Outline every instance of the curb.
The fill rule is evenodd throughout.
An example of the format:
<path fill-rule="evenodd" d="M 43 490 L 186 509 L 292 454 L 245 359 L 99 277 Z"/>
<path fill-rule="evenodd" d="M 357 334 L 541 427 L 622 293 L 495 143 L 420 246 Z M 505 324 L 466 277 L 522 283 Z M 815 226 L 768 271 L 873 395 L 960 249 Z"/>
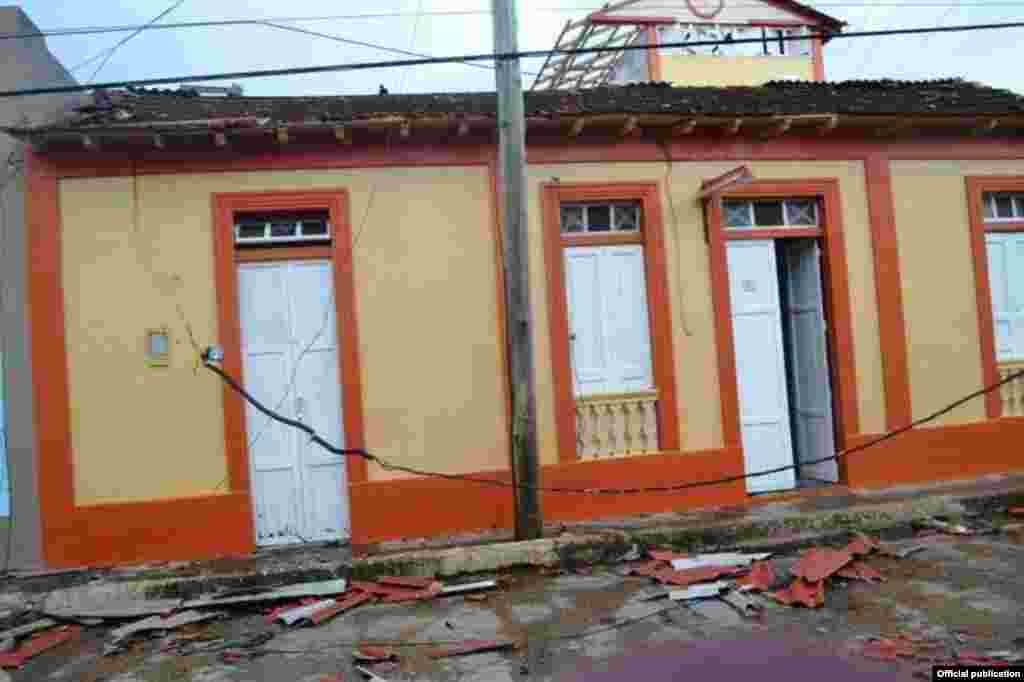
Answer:
<path fill-rule="evenodd" d="M 657 545 L 683 551 L 755 551 L 790 552 L 814 545 L 837 545 L 846 542 L 852 532 L 867 532 L 891 541 L 912 536 L 914 522 L 938 515 L 952 517 L 975 513 L 989 513 L 1024 501 L 1024 490 L 984 495 L 938 495 L 904 501 L 864 504 L 837 510 L 781 514 L 776 517 L 743 522 L 730 521 L 629 529 L 601 529 L 582 534 L 565 533 L 554 538 L 408 551 L 365 558 L 348 563 L 338 562 L 323 564 L 315 568 L 262 571 L 223 575 L 102 580 L 49 592 L 71 601 L 172 598 L 193 598 L 216 590 L 266 587 L 339 578 L 366 580 L 385 575 L 424 576 L 447 578 L 528 568 L 562 568 L 571 570 L 579 566 L 615 563 L 635 546 L 643 549 Z M 25 594 L 27 601 L 44 595 Z"/>

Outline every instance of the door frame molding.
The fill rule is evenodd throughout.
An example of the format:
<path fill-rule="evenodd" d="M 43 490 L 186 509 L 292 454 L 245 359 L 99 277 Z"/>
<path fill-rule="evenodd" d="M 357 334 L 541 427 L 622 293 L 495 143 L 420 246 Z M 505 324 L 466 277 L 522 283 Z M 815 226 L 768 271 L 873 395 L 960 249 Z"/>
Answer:
<path fill-rule="evenodd" d="M 986 227 L 982 206 L 983 194 L 987 192 L 1024 192 L 1024 176 L 993 175 L 989 176 L 965 176 L 971 246 L 974 273 L 983 386 L 991 386 L 999 381 L 998 363 L 996 357 L 995 327 L 992 308 L 991 290 L 985 237 L 987 232 L 1024 232 L 1024 222 L 996 224 Z M 1002 417 L 1002 401 L 1000 391 L 990 391 L 984 396 L 987 419 L 998 419 Z"/>
<path fill-rule="evenodd" d="M 677 452 L 680 447 L 680 433 L 669 295 L 659 182 L 653 181 L 621 183 L 545 183 L 541 185 L 542 221 L 547 278 L 547 296 L 552 374 L 555 399 L 555 416 L 559 463 L 577 462 L 575 405 L 569 344 L 568 308 L 563 253 L 564 246 L 634 243 L 643 245 L 654 382 L 659 393 L 657 411 L 660 452 Z M 623 234 L 562 236 L 560 224 L 560 204 L 564 201 L 640 201 L 642 228 L 637 236 Z"/>
<path fill-rule="evenodd" d="M 357 315 L 347 192 L 344 188 L 298 192 L 286 191 L 212 194 L 215 272 L 219 334 L 224 353 L 223 369 L 244 385 L 237 267 L 238 263 L 270 259 L 272 250 L 280 256 L 272 259 L 291 260 L 297 258 L 326 257 L 332 261 L 342 413 L 346 447 L 364 448 L 364 429 Z M 289 247 L 237 250 L 234 241 L 234 212 L 243 210 L 257 211 L 324 210 L 328 212 L 332 233 L 331 246 L 312 248 Z M 230 490 L 246 494 L 251 505 L 250 467 L 244 401 L 229 387 L 225 385 L 223 403 L 225 442 Z M 346 458 L 347 486 L 367 481 L 367 461 L 355 456 Z"/>
<path fill-rule="evenodd" d="M 816 237 L 822 240 L 822 262 L 823 292 L 828 328 L 829 361 L 832 384 L 833 415 L 837 433 L 836 449 L 840 451 L 848 447 L 859 431 L 859 422 L 848 269 L 844 241 L 839 181 L 833 178 L 775 180 L 751 183 L 705 200 L 704 210 L 708 228 L 709 252 L 723 430 L 724 446 L 742 448 L 734 339 L 726 254 L 726 242 L 733 239 L 754 239 L 753 233 L 767 239 L 794 237 Z M 797 229 L 791 231 L 750 229 L 738 235 L 724 228 L 721 201 L 726 198 L 785 198 L 817 198 L 820 203 L 819 227 L 815 230 Z M 847 480 L 845 463 L 841 458 L 838 462 L 840 483 Z"/>

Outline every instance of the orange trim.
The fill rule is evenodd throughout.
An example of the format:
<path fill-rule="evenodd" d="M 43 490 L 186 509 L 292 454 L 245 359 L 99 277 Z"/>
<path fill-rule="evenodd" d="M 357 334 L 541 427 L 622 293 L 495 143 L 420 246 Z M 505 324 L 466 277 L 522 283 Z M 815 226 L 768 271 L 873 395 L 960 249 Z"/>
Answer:
<path fill-rule="evenodd" d="M 784 180 L 748 184 L 724 194 L 728 197 L 798 196 L 816 196 L 822 203 L 823 243 L 826 309 L 829 319 L 829 348 L 839 437 L 837 447 L 843 448 L 858 431 L 857 393 L 846 259 L 838 182 L 834 179 L 811 179 L 807 180 Z M 719 201 L 710 201 L 705 204 L 709 226 L 712 290 L 715 318 L 720 390 L 723 413 L 723 437 L 727 448 L 741 444 L 738 391 L 731 308 L 729 293 L 725 230 L 722 226 L 722 215 Z"/>
<path fill-rule="evenodd" d="M 961 425 L 917 428 L 871 448 L 853 454 L 847 458 L 848 483 L 851 487 L 880 488 L 903 484 L 910 484 L 972 478 L 992 474 L 1003 474 L 1024 469 L 1024 465 L 1019 458 L 1020 443 L 1024 441 L 1024 418 L 1008 417 L 994 421 L 984 421 Z M 876 435 L 859 435 L 851 440 L 850 446 L 857 446 L 875 439 Z"/>
<path fill-rule="evenodd" d="M 346 189 L 295 192 L 270 192 L 215 194 L 213 198 L 218 315 L 225 356 L 223 366 L 228 373 L 244 382 L 239 318 L 236 258 L 242 252 L 234 248 L 234 213 L 241 211 L 318 209 L 328 211 L 334 237 L 330 250 L 333 270 L 345 440 L 346 447 L 364 447 L 361 377 L 354 277 L 351 258 L 352 238 L 348 215 L 348 202 Z M 229 387 L 225 387 L 224 400 L 225 433 L 232 491 L 250 492 L 249 465 L 244 402 Z M 347 470 L 350 484 L 367 480 L 367 461 L 358 457 L 348 457 Z"/>
<path fill-rule="evenodd" d="M 738 240 L 749 240 L 783 238 L 815 238 L 823 236 L 823 231 L 819 228 L 785 228 L 771 229 L 753 228 L 751 229 L 723 229 L 723 236 L 727 241 Z"/>
<path fill-rule="evenodd" d="M 903 309 L 902 284 L 889 159 L 879 155 L 871 155 L 865 162 L 865 180 L 867 188 L 875 282 L 886 413 L 886 429 L 895 430 L 912 422 L 912 409 L 908 363 L 906 328 Z"/>
<path fill-rule="evenodd" d="M 591 246 L 610 245 L 633 244 L 642 244 L 646 241 L 644 236 L 640 231 L 627 233 L 619 232 L 597 233 L 563 233 L 561 236 L 563 244 L 567 246 Z"/>
<path fill-rule="evenodd" d="M 30 260 L 29 288 L 31 340 L 36 401 L 39 500 L 42 522 L 44 560 L 51 566 L 105 565 L 151 560 L 213 557 L 248 551 L 252 548 L 252 519 L 246 495 L 217 495 L 175 500 L 82 506 L 75 505 L 63 292 L 61 282 L 61 231 L 56 170 L 46 159 L 26 149 L 26 229 L 29 236 Z"/>
<path fill-rule="evenodd" d="M 647 26 L 646 30 L 647 42 L 648 46 L 646 51 L 648 70 L 648 76 L 650 81 L 661 81 L 663 77 L 663 72 L 660 51 L 658 47 L 659 41 L 657 33 L 657 27 L 652 24 Z M 673 20 L 668 23 L 674 23 Z"/>
<path fill-rule="evenodd" d="M 812 59 L 813 77 L 814 81 L 821 82 L 826 81 L 823 57 L 823 42 L 821 38 L 812 38 Z"/>
<path fill-rule="evenodd" d="M 553 381 L 556 404 L 556 423 L 559 461 L 564 463 L 577 461 L 575 405 L 569 344 L 569 328 L 564 269 L 563 246 L 580 245 L 576 239 L 563 239 L 560 228 L 560 203 L 566 201 L 640 200 L 643 220 L 642 234 L 644 247 L 654 378 L 659 391 L 658 410 L 660 449 L 665 452 L 678 450 L 680 441 L 670 309 L 659 190 L 657 183 L 586 183 L 582 184 L 542 184 L 544 245 L 548 277 L 547 282 Z"/>
<path fill-rule="evenodd" d="M 260 247 L 243 247 L 234 249 L 234 262 L 252 262 L 311 259 L 327 259 L 332 257 L 333 250 L 330 244 L 320 245 L 288 246 Z"/>
<path fill-rule="evenodd" d="M 999 379 L 996 355 L 996 344 L 985 236 L 990 227 L 984 221 L 982 202 L 984 192 L 1024 192 L 1024 176 L 970 176 L 965 178 L 975 280 L 976 304 L 978 313 L 979 333 L 983 381 L 986 386 L 996 383 Z M 985 395 L 986 413 L 989 419 L 999 418 L 1002 413 L 1001 395 L 997 390 Z"/>
<path fill-rule="evenodd" d="M 354 528 L 353 545 L 363 545 L 384 540 L 476 531 L 508 529 L 513 526 L 513 501 L 508 488 L 433 478 L 410 478 L 357 484 L 351 488 L 353 506 L 367 509 L 365 521 Z M 743 458 L 737 449 L 712 450 L 630 457 L 568 463 L 542 467 L 541 480 L 544 486 L 572 488 L 664 486 L 667 482 L 682 483 L 723 478 L 742 474 Z M 584 520 L 625 514 L 670 512 L 685 508 L 741 504 L 746 499 L 742 481 L 720 485 L 694 488 L 674 493 L 648 493 L 608 496 L 555 493 L 542 493 L 541 504 L 548 522 Z M 509 482 L 512 474 L 503 471 L 468 474 Z M 437 500 L 457 500 L 458 504 L 438 504 Z"/>

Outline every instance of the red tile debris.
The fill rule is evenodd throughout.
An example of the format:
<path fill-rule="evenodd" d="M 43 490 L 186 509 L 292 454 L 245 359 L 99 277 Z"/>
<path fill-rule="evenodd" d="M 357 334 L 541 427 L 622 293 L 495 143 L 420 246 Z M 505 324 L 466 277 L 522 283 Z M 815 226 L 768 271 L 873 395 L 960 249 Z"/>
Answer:
<path fill-rule="evenodd" d="M 782 590 L 767 593 L 769 596 L 787 605 L 802 604 L 810 608 L 817 608 L 824 605 L 824 581 L 809 582 L 801 578 L 795 578 L 791 584 Z"/>
<path fill-rule="evenodd" d="M 656 560 L 655 561 L 643 562 L 634 564 L 629 567 L 629 572 L 634 575 L 653 577 L 659 573 L 670 568 L 665 561 Z"/>
<path fill-rule="evenodd" d="M 428 587 L 421 590 L 396 590 L 389 595 L 384 597 L 382 601 L 386 603 L 400 603 L 405 602 L 431 599 L 440 594 L 443 587 L 442 583 L 438 582 L 434 582 Z"/>
<path fill-rule="evenodd" d="M 691 558 L 687 554 L 683 554 L 668 550 L 658 550 L 649 550 L 648 553 L 654 560 L 665 562 L 670 562 L 675 559 Z"/>
<path fill-rule="evenodd" d="M 400 576 L 384 576 L 377 578 L 376 582 L 383 585 L 400 587 L 409 589 L 420 590 L 425 589 L 435 582 L 434 578 L 428 577 Z"/>
<path fill-rule="evenodd" d="M 688 569 L 677 570 L 667 569 L 653 576 L 660 582 L 684 587 L 692 584 L 714 580 L 723 576 L 730 576 L 747 569 L 741 566 L 702 566 Z"/>
<path fill-rule="evenodd" d="M 882 582 L 886 580 L 883 575 L 875 569 L 862 561 L 855 561 L 840 569 L 835 575 L 844 578 L 870 582 L 875 581 Z"/>
<path fill-rule="evenodd" d="M 0 654 L 0 667 L 9 668 L 16 668 L 21 666 L 26 660 L 66 642 L 79 637 L 82 628 L 78 626 L 68 626 L 50 630 L 36 634 L 27 639 L 15 650 Z"/>
<path fill-rule="evenodd" d="M 513 642 L 506 640 L 468 640 L 454 644 L 432 649 L 428 651 L 428 655 L 432 658 L 440 658 L 465 655 L 488 651 L 492 651 L 516 647 Z"/>
<path fill-rule="evenodd" d="M 791 569 L 792 574 L 813 583 L 820 581 L 832 575 L 853 560 L 853 556 L 845 550 L 836 550 L 824 548 L 812 548 L 805 551 Z"/>
<path fill-rule="evenodd" d="M 318 682 L 344 682 L 344 678 L 341 672 L 337 673 L 323 675 Z"/>
<path fill-rule="evenodd" d="M 861 556 L 870 554 L 873 551 L 881 549 L 881 544 L 877 539 L 862 533 L 858 533 L 845 549 L 849 553 L 854 556 Z"/>
<path fill-rule="evenodd" d="M 759 591 L 766 591 L 770 590 L 776 579 L 775 571 L 771 563 L 767 561 L 760 561 L 751 563 L 750 572 L 745 576 L 741 577 L 737 580 L 737 584 L 741 586 L 747 586 L 752 589 Z"/>
<path fill-rule="evenodd" d="M 383 647 L 366 645 L 362 645 L 354 652 L 354 656 L 357 660 L 374 663 L 386 661 L 397 660 L 398 656 L 393 650 Z"/>
<path fill-rule="evenodd" d="M 909 658 L 917 655 L 917 647 L 905 637 L 897 637 L 895 638 L 881 638 L 868 641 L 863 647 L 862 652 L 865 657 L 880 660 L 895 660 L 899 658 Z"/>
<path fill-rule="evenodd" d="M 352 591 L 347 593 L 333 605 L 317 611 L 309 616 L 309 621 L 315 625 L 318 625 L 343 612 L 351 609 L 375 598 L 374 595 L 364 592 Z"/>

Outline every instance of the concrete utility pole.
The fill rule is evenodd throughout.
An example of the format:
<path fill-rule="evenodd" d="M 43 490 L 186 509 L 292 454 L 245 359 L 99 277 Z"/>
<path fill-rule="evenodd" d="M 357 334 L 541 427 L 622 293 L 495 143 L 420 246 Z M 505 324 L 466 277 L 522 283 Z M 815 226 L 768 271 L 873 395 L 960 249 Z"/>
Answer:
<path fill-rule="evenodd" d="M 498 186 L 503 202 L 503 257 L 506 300 L 506 319 L 509 372 L 512 403 L 512 470 L 515 483 L 516 539 L 541 538 L 543 524 L 538 495 L 539 474 L 533 363 L 533 322 L 529 296 L 528 245 L 526 203 L 525 142 L 524 103 L 519 58 L 498 59 L 496 66 L 499 144 Z M 501 54 L 518 52 L 515 0 L 492 0 L 494 41 L 494 52 Z"/>

